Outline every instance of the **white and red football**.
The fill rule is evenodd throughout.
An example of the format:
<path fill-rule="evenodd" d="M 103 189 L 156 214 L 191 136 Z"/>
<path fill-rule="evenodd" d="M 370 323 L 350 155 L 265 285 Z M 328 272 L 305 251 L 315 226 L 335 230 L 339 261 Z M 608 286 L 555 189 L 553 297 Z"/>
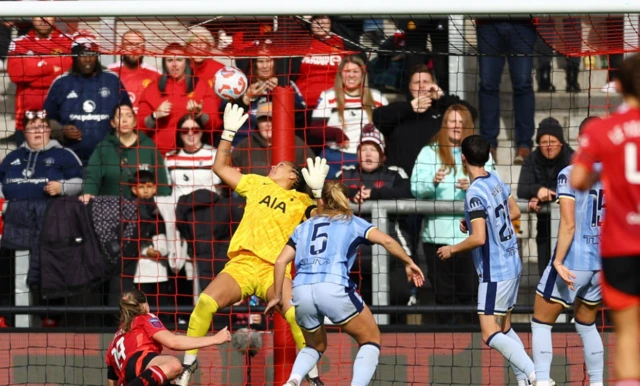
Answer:
<path fill-rule="evenodd" d="M 239 69 L 233 66 L 225 66 L 216 72 L 214 80 L 214 84 L 213 88 L 215 93 L 224 100 L 231 101 L 241 98 L 247 90 L 248 86 L 248 81 L 246 75 Z"/>

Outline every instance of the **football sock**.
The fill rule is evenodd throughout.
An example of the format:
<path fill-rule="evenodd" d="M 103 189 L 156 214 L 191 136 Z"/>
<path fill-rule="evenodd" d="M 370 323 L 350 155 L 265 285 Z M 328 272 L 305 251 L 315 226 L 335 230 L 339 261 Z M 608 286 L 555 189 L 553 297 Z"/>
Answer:
<path fill-rule="evenodd" d="M 373 377 L 379 360 L 380 350 L 380 345 L 373 343 L 366 343 L 360 347 L 353 365 L 353 376 L 351 384 L 353 386 L 367 386 Z"/>
<path fill-rule="evenodd" d="M 535 365 L 536 379 L 537 384 L 540 385 L 540 382 L 548 381 L 550 378 L 550 370 L 553 357 L 552 335 L 551 333 L 553 325 L 541 322 L 533 318 L 531 322 L 532 336 L 532 352 Z"/>
<path fill-rule="evenodd" d="M 307 375 L 311 369 L 315 367 L 321 356 L 321 353 L 314 349 L 309 347 L 303 347 L 297 355 L 295 361 L 293 365 L 292 372 L 289 378 L 289 381 L 295 381 L 299 385 L 303 377 Z"/>
<path fill-rule="evenodd" d="M 198 337 L 204 337 L 211 327 L 213 316 L 218 311 L 218 305 L 216 301 L 208 295 L 202 292 L 199 297 L 196 305 L 190 317 L 188 327 L 187 336 Z M 186 351 L 183 363 L 190 366 L 196 359 L 199 350 L 197 349 Z"/>
<path fill-rule="evenodd" d="M 295 318 L 295 307 L 291 307 L 284 315 L 285 319 L 289 325 L 291 330 L 292 335 L 298 349 L 298 350 L 302 350 L 305 346 L 305 342 L 303 334 Z M 320 376 L 316 365 L 310 370 L 308 375 L 312 378 Z"/>
<path fill-rule="evenodd" d="M 143 371 L 139 376 L 128 383 L 128 386 L 160 386 L 168 382 L 167 378 L 163 371 L 157 366 L 153 366 Z"/>
<path fill-rule="evenodd" d="M 602 339 L 596 328 L 595 323 L 589 324 L 582 323 L 576 319 L 575 322 L 575 328 L 583 343 L 584 357 L 591 384 L 598 383 L 602 384 L 604 371 L 604 351 Z"/>
<path fill-rule="evenodd" d="M 488 339 L 486 344 L 490 347 L 495 349 L 501 353 L 508 361 L 521 371 L 522 371 L 526 374 L 532 374 L 535 370 L 533 363 L 522 346 L 501 332 L 497 332 Z"/>
<path fill-rule="evenodd" d="M 520 385 L 520 381 L 523 381 L 526 386 L 526 384 L 527 376 L 528 375 L 510 363 L 510 366 L 515 375 L 519 385 Z M 505 333 L 505 335 L 513 340 L 517 343 L 524 348 L 524 345 L 518 335 L 513 329 L 514 328 L 510 328 L 508 332 Z"/>

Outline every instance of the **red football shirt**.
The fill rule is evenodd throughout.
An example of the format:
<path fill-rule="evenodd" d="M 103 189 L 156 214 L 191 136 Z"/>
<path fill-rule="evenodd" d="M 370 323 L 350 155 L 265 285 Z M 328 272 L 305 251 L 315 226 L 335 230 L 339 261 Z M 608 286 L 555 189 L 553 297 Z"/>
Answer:
<path fill-rule="evenodd" d="M 159 91 L 158 81 L 151 84 L 144 90 L 138 112 L 138 123 L 141 128 L 145 125 L 145 119 L 155 111 L 166 99 L 172 103 L 171 111 L 169 116 L 155 120 L 154 127 L 147 127 L 145 131 L 147 135 L 151 136 L 158 149 L 163 155 L 172 150 L 176 149 L 176 139 L 177 123 L 187 112 L 187 104 L 190 99 L 202 105 L 202 112 L 208 115 L 209 119 L 206 123 L 205 130 L 215 130 L 223 124 L 219 112 L 220 100 L 206 82 L 198 81 L 194 91 L 187 94 L 186 79 L 177 82 L 169 76 L 164 94 Z"/>
<path fill-rule="evenodd" d="M 319 97 L 322 92 L 334 87 L 335 79 L 339 65 L 343 58 L 342 50 L 344 44 L 341 38 L 335 36 L 325 41 L 314 39 L 308 54 L 302 59 L 298 75 L 295 81 L 305 102 L 308 109 L 313 109 L 317 107 Z M 332 47 L 338 47 L 333 50 Z"/>
<path fill-rule="evenodd" d="M 135 69 L 131 69 L 123 64 L 122 62 L 117 62 L 108 66 L 109 70 L 117 74 L 125 87 L 134 108 L 134 112 L 137 113 L 141 98 L 145 89 L 162 75 L 155 67 L 142 63 Z M 143 125 L 139 121 L 138 125 Z"/>
<path fill-rule="evenodd" d="M 38 38 L 34 30 L 13 40 L 10 45 L 7 63 L 7 71 L 10 78 L 16 85 L 15 111 L 16 115 L 16 129 L 22 130 L 25 110 L 41 110 L 44 104 L 49 87 L 56 78 L 69 70 L 72 64 L 72 58 L 67 55 L 70 53 L 72 38 L 55 30 L 48 38 Z"/>
<path fill-rule="evenodd" d="M 194 71 L 194 75 L 200 80 L 205 80 L 209 88 L 213 88 L 214 82 L 214 78 L 217 71 L 225 66 L 225 65 L 215 60 L 211 59 L 206 59 L 205 61 L 198 65 L 194 63 L 193 67 Z"/>
<path fill-rule="evenodd" d="M 120 381 L 124 380 L 126 364 L 128 359 L 136 353 L 142 351 L 152 352 L 160 354 L 162 352 L 163 346 L 152 338 L 155 334 L 166 329 L 158 317 L 150 313 L 143 315 L 137 316 L 133 321 L 129 332 L 125 333 L 121 330 L 116 333 L 107 351 L 106 364 L 115 371 Z"/>
<path fill-rule="evenodd" d="M 580 138 L 580 146 L 575 156 L 574 163 L 579 164 L 591 170 L 596 162 L 602 162 L 601 178 L 606 194 L 606 210 L 601 239 L 601 251 L 602 257 L 616 257 L 636 255 L 640 255 L 640 242 L 638 238 L 640 234 L 640 161 L 639 157 L 640 141 L 640 109 L 632 109 L 622 113 L 615 114 L 608 118 L 601 121 L 591 123 L 585 128 Z"/>

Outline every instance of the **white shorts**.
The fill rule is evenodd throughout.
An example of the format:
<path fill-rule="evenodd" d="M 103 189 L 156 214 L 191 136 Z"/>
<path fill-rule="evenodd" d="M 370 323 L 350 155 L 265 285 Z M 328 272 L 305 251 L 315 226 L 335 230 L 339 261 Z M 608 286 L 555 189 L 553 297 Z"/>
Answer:
<path fill-rule="evenodd" d="M 364 309 L 364 302 L 354 287 L 352 288 L 333 283 L 313 283 L 315 284 L 300 285 L 293 288 L 293 298 L 292 305 L 294 305 L 296 310 L 296 320 L 299 326 L 303 329 L 312 332 L 316 330 L 322 326 L 326 316 L 333 324 L 338 325 L 345 324 L 359 314 Z"/>
<path fill-rule="evenodd" d="M 483 282 L 479 283 L 478 296 L 478 314 L 491 315 L 505 315 L 512 310 L 516 302 L 519 288 L 520 276 L 512 279 L 496 282 Z"/>
<path fill-rule="evenodd" d="M 537 287 L 537 294 L 548 300 L 556 302 L 567 308 L 573 305 L 576 298 L 580 299 L 583 303 L 590 305 L 598 305 L 602 300 L 600 281 L 600 271 L 571 271 L 576 276 L 574 280 L 574 290 L 570 289 L 558 274 L 556 270 L 553 266 L 547 266 Z"/>

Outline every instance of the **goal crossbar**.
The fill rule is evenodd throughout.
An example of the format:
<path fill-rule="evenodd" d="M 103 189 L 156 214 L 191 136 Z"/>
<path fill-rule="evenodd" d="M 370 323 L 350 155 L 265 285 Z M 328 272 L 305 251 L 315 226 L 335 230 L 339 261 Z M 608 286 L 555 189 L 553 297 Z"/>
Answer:
<path fill-rule="evenodd" d="M 135 16 L 139 17 L 152 16 L 203 16 L 207 15 L 228 16 L 303 15 L 337 15 L 362 14 L 363 8 L 361 2 L 346 2 L 342 0 L 325 0 L 318 2 L 307 2 L 296 0 L 279 0 L 275 3 L 271 1 L 255 0 L 245 0 L 242 7 L 238 7 L 237 3 L 225 1 L 202 1 L 192 0 L 176 2 L 164 0 L 154 1 L 137 0 L 129 1 L 82 1 L 25 2 L 0 2 L 0 14 L 4 17 L 32 17 L 45 15 L 59 17 L 118 17 Z M 568 0 L 564 1 L 550 0 L 522 1 L 512 2 L 506 6 L 504 0 L 487 0 L 481 1 L 463 0 L 455 2 L 410 2 L 390 3 L 386 0 L 368 0 L 366 6 L 366 15 L 429 15 L 470 14 L 541 14 L 594 13 L 633 13 L 640 12 L 640 0 Z"/>

